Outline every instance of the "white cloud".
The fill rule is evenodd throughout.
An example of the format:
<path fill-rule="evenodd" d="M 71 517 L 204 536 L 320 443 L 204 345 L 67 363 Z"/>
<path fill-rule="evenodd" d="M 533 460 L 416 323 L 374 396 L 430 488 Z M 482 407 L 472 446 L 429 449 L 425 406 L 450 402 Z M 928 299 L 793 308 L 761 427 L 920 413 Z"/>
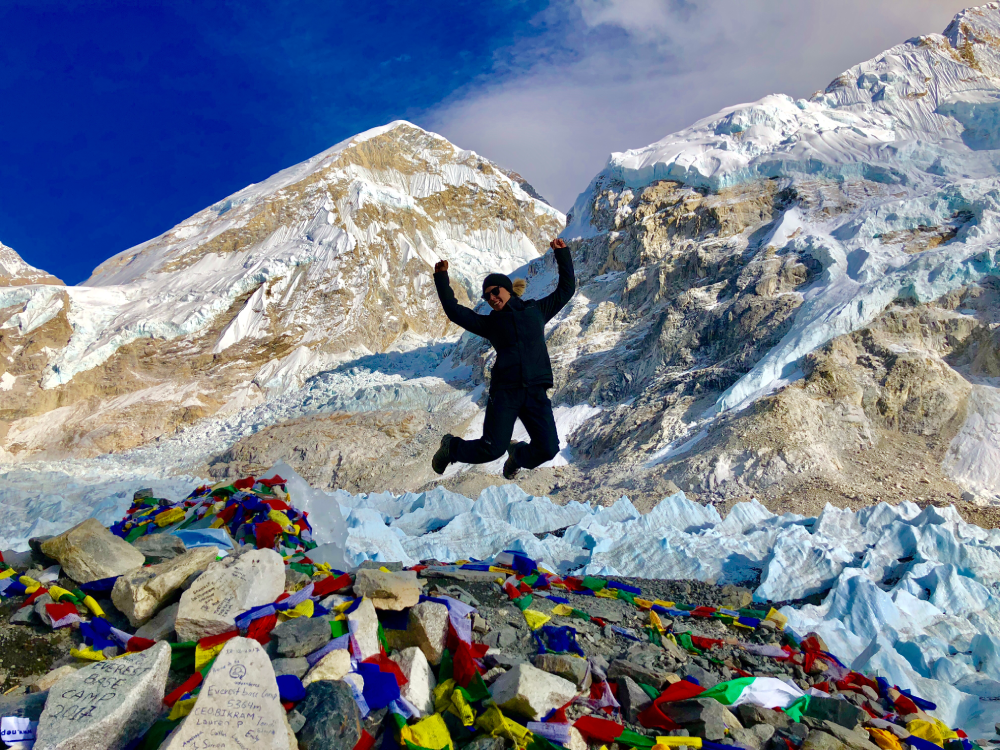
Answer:
<path fill-rule="evenodd" d="M 805 97 L 823 88 L 844 70 L 916 35 L 942 31 L 963 4 L 960 0 L 841 0 L 837 3 L 792 0 L 558 0 L 535 19 L 539 32 L 496 53 L 493 73 L 421 117 L 421 124 L 522 174 L 560 209 L 567 210 L 613 152 L 645 146 L 722 108 L 778 92 Z"/>

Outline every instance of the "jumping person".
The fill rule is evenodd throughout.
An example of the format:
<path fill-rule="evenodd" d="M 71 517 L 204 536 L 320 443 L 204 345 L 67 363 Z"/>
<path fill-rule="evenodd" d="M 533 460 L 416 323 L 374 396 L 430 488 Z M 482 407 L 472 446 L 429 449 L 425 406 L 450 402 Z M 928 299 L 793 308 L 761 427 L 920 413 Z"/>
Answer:
<path fill-rule="evenodd" d="M 439 261 L 435 266 L 434 280 L 445 314 L 453 323 L 489 341 L 497 352 L 492 374 L 482 438 L 468 441 L 446 433 L 432 459 L 432 469 L 441 475 L 452 462 L 473 464 L 488 463 L 499 458 L 506 452 L 508 457 L 503 467 L 504 478 L 513 479 L 519 468 L 532 469 L 555 457 L 559 450 L 559 442 L 551 405 L 546 393 L 553 385 L 553 377 L 544 335 L 545 324 L 563 308 L 575 292 L 575 278 L 570 252 L 562 238 L 550 242 L 560 272 L 555 292 L 539 300 L 521 300 L 526 283 L 522 280 L 514 282 L 504 274 L 492 273 L 482 282 L 483 297 L 492 309 L 490 314 L 482 315 L 458 304 L 449 282 L 447 261 Z M 515 422 L 519 417 L 530 437 L 530 443 L 510 443 Z"/>

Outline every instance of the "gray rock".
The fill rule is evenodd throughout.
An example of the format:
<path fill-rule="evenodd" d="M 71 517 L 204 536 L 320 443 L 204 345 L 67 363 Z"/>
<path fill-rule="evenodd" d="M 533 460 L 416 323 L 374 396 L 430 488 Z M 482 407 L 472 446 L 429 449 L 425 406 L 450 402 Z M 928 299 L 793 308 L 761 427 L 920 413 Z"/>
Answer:
<path fill-rule="evenodd" d="M 557 675 L 573 682 L 580 690 L 589 688 L 589 671 L 586 659 L 574 655 L 552 654 L 539 654 L 532 659 L 535 666 L 549 673 Z"/>
<path fill-rule="evenodd" d="M 288 711 L 286 718 L 293 733 L 298 734 L 305 725 L 306 721 L 305 717 L 297 710 Z"/>
<path fill-rule="evenodd" d="M 356 574 L 353 586 L 355 596 L 364 596 L 370 598 L 377 609 L 399 611 L 410 608 L 418 604 L 422 590 L 415 571 L 386 572 L 380 570 L 360 569 Z"/>
<path fill-rule="evenodd" d="M 573 605 L 585 611 L 593 617 L 598 617 L 610 623 L 619 624 L 623 622 L 626 612 L 625 605 L 616 600 L 588 597 L 585 603 L 581 603 L 578 599 L 573 602 Z M 633 609 L 629 604 L 629 610 Z"/>
<path fill-rule="evenodd" d="M 302 657 L 319 649 L 332 639 L 331 626 L 329 620 L 324 617 L 314 618 L 298 617 L 280 624 L 271 632 L 271 636 L 278 641 L 277 652 L 281 657 Z"/>
<path fill-rule="evenodd" d="M 50 595 L 46 593 L 36 599 L 33 605 L 34 612 L 38 619 L 40 619 L 42 623 L 48 626 L 51 626 L 51 620 L 45 608 L 45 605 L 53 603 L 54 601 Z"/>
<path fill-rule="evenodd" d="M 159 716 L 170 664 L 170 646 L 160 643 L 145 651 L 125 656 L 120 659 L 92 664 L 61 680 L 56 690 L 50 691 L 39 721 L 35 749 L 40 750 L 119 750 L 146 732 Z"/>
<path fill-rule="evenodd" d="M 504 649 L 509 648 L 517 642 L 518 638 L 516 630 L 508 626 L 503 627 L 492 631 L 482 638 L 482 642 L 493 648 Z"/>
<path fill-rule="evenodd" d="M 875 718 L 870 718 L 865 721 L 866 725 L 885 730 L 890 732 L 900 739 L 905 739 L 910 736 L 910 732 L 905 728 L 893 722 Z"/>
<path fill-rule="evenodd" d="M 113 534 L 94 518 L 90 518 L 61 534 L 42 543 L 41 548 L 43 553 L 59 562 L 67 576 L 79 584 L 120 575 L 143 565 L 145 559 L 142 553 L 120 538 Z"/>
<path fill-rule="evenodd" d="M 276 676 L 289 675 L 293 675 L 302 680 L 309 668 L 309 662 L 303 657 L 295 657 L 293 658 L 279 658 L 272 661 L 272 667 Z"/>
<path fill-rule="evenodd" d="M 210 747 L 227 749 L 267 747 L 276 750 L 290 750 L 289 739 L 274 673 L 264 651 L 256 641 L 239 636 L 228 641 L 216 659 L 205 681 L 197 702 L 189 715 L 164 743 L 160 750 L 189 750 L 194 747 Z"/>
<path fill-rule="evenodd" d="M 41 618 L 37 615 L 33 606 L 18 608 L 9 620 L 10 624 L 21 625 L 29 625 L 41 622 Z"/>
<path fill-rule="evenodd" d="M 525 664 L 529 661 L 523 656 L 502 651 L 490 648 L 484 656 L 484 661 L 488 667 L 494 667 L 498 666 L 506 670 L 514 667 L 519 664 Z"/>
<path fill-rule="evenodd" d="M 693 734 L 712 741 L 717 741 L 725 738 L 727 729 L 732 728 L 741 728 L 739 721 L 720 703 L 712 699 L 695 699 L 682 701 L 663 703 L 659 705 L 660 710 L 671 720 L 687 729 Z"/>
<path fill-rule="evenodd" d="M 614 659 L 607 670 L 608 679 L 615 680 L 627 676 L 636 682 L 640 682 L 661 690 L 668 684 L 670 673 L 652 669 L 634 662 L 621 659 Z"/>
<path fill-rule="evenodd" d="M 737 715 L 742 724 L 747 727 L 753 727 L 759 725 L 770 726 L 778 728 L 788 727 L 792 720 L 784 713 L 747 703 L 737 707 Z"/>
<path fill-rule="evenodd" d="M 683 666 L 678 670 L 678 674 L 682 677 L 692 677 L 697 680 L 699 685 L 706 689 L 712 688 L 720 682 L 719 677 L 711 672 L 691 662 Z"/>
<path fill-rule="evenodd" d="M 848 729 L 858 729 L 869 716 L 865 711 L 850 703 L 833 698 L 827 698 L 812 696 L 803 715 L 821 721 L 830 721 Z"/>
<path fill-rule="evenodd" d="M 362 727 L 361 718 L 350 687 L 344 681 L 317 681 L 307 686 L 306 697 L 295 708 L 305 718 L 305 725 L 297 734 L 301 750 L 341 750 L 353 748 L 361 736 Z"/>
<path fill-rule="evenodd" d="M 759 724 L 751 728 L 751 730 L 760 740 L 761 744 L 765 743 L 773 737 L 777 730 L 774 726 L 766 724 Z"/>
<path fill-rule="evenodd" d="M 135 635 L 139 637 L 145 638 L 156 641 L 165 640 L 169 639 L 174 633 L 174 628 L 177 615 L 179 608 L 179 602 L 166 607 L 156 614 L 147 622 L 136 630 Z"/>
<path fill-rule="evenodd" d="M 744 728 L 735 728 L 729 730 L 728 739 L 733 741 L 735 744 L 750 750 L 759 750 L 763 743 L 761 737 L 752 730 Z"/>
<path fill-rule="evenodd" d="M 152 488 L 142 488 L 135 491 L 133 495 L 133 501 L 149 498 L 154 498 L 154 494 Z"/>
<path fill-rule="evenodd" d="M 830 721 L 822 721 L 823 730 L 833 736 L 845 745 L 852 750 L 878 750 L 878 746 L 869 740 L 868 732 L 850 730 L 840 725 Z"/>
<path fill-rule="evenodd" d="M 465 746 L 464 750 L 504 750 L 507 745 L 506 739 L 499 737 L 483 736 L 475 739 Z"/>
<path fill-rule="evenodd" d="M 148 564 L 154 565 L 179 556 L 186 552 L 186 548 L 183 542 L 177 537 L 170 534 L 147 534 L 131 542 L 132 546 L 144 555 Z"/>
<path fill-rule="evenodd" d="M 817 730 L 811 730 L 802 745 L 800 750 L 846 750 L 846 746 L 833 736 L 825 732 Z"/>
<path fill-rule="evenodd" d="M 639 714 L 652 703 L 651 699 L 634 680 L 626 676 L 618 679 L 617 699 L 621 706 L 622 714 L 626 721 L 631 724 L 637 724 Z"/>
<path fill-rule="evenodd" d="M 413 606 L 409 611 L 408 630 L 413 638 L 413 642 L 423 651 L 428 661 L 433 665 L 438 665 L 441 661 L 445 648 L 448 630 L 448 610 L 446 606 L 433 602 L 425 601 Z"/>

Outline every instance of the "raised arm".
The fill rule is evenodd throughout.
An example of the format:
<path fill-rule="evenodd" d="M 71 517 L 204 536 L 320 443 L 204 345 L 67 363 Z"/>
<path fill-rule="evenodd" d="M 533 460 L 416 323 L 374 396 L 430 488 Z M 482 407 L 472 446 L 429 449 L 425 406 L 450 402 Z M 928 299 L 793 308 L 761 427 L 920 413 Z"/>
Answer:
<path fill-rule="evenodd" d="M 472 310 L 459 304 L 449 283 L 448 270 L 448 261 L 440 261 L 435 266 L 434 281 L 438 295 L 445 313 L 449 320 L 473 334 L 486 337 L 486 316 L 479 315 Z"/>
<path fill-rule="evenodd" d="M 556 259 L 559 275 L 556 289 L 549 295 L 537 301 L 537 304 L 542 311 L 546 322 L 550 320 L 568 303 L 575 291 L 575 275 L 571 255 L 566 243 L 561 239 L 556 238 L 550 244 Z"/>

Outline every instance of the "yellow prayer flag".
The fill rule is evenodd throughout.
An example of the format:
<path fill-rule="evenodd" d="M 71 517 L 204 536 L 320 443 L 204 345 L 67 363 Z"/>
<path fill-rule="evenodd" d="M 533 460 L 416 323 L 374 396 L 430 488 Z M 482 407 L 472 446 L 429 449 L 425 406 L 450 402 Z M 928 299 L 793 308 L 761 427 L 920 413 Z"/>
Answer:
<path fill-rule="evenodd" d="M 523 612 L 526 622 L 531 630 L 536 630 L 549 621 L 551 617 L 543 613 L 531 609 L 527 609 Z"/>

